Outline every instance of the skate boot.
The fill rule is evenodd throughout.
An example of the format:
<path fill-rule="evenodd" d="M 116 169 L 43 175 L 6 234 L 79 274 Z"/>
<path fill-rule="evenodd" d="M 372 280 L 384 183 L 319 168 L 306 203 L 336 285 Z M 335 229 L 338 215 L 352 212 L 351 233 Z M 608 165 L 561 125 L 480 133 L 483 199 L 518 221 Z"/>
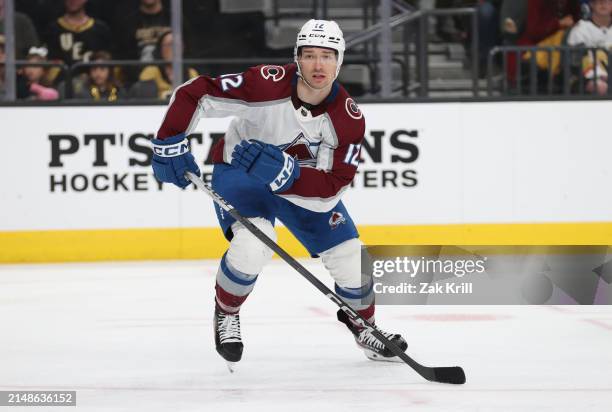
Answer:
<path fill-rule="evenodd" d="M 227 314 L 220 311 L 217 305 L 215 305 L 215 311 L 214 326 L 216 350 L 226 361 L 230 372 L 234 372 L 236 364 L 241 358 L 243 350 L 243 344 L 241 338 L 239 314 Z"/>
<path fill-rule="evenodd" d="M 386 348 L 368 329 L 360 329 L 356 327 L 342 310 L 339 310 L 337 315 L 338 320 L 346 325 L 353 335 L 358 346 L 364 350 L 365 356 L 372 360 L 396 362 L 403 362 L 400 358 L 392 353 L 390 349 Z M 375 328 L 403 351 L 407 350 L 408 345 L 404 338 L 399 334 L 389 333 L 377 327 Z"/>

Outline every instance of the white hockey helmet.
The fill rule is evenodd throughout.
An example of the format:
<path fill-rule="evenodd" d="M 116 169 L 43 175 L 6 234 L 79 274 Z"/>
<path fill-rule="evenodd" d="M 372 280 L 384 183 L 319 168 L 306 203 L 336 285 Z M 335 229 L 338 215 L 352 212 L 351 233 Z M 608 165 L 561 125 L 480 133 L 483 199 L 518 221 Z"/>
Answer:
<path fill-rule="evenodd" d="M 304 24 L 297 35 L 297 39 L 294 51 L 294 60 L 297 65 L 298 75 L 301 75 L 298 59 L 298 51 L 300 47 L 320 47 L 332 49 L 337 52 L 337 62 L 336 77 L 338 76 L 343 59 L 345 48 L 345 43 L 342 32 L 339 26 L 335 21 L 329 20 L 319 20 L 311 19 Z"/>

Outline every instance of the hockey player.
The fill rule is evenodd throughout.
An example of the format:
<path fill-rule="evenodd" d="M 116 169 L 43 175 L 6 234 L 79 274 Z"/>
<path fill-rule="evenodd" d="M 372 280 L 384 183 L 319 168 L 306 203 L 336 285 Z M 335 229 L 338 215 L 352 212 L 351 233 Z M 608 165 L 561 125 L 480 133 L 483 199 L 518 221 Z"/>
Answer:
<path fill-rule="evenodd" d="M 299 31 L 294 52 L 294 63 L 283 66 L 263 65 L 251 68 L 242 73 L 226 75 L 213 79 L 203 75 L 188 81 L 175 91 L 162 124 L 152 144 L 154 173 L 159 180 L 186 187 L 185 171 L 201 173 L 187 147 L 186 136 L 192 132 L 201 117 L 236 116 L 224 136 L 213 149 L 212 188 L 272 239 L 276 239 L 274 224 L 277 217 L 307 249 L 311 255 L 320 257 L 335 282 L 335 292 L 372 324 L 375 310 L 372 279 L 362 283 L 360 260 L 361 243 L 354 223 L 340 198 L 351 182 L 358 166 L 360 150 L 365 131 L 364 116 L 353 100 L 336 80 L 342 64 L 345 47 L 342 31 L 334 21 L 310 20 Z M 217 352 L 229 363 L 240 361 L 243 349 L 240 328 L 239 310 L 254 286 L 260 272 L 272 256 L 272 251 L 215 204 L 218 221 L 230 245 L 221 260 L 216 279 L 215 340 Z M 337 318 L 347 325 L 359 345 L 370 359 L 393 360 L 394 356 L 367 330 L 352 323 L 340 310 Z M 405 351 L 407 345 L 401 335 L 380 331 Z"/>

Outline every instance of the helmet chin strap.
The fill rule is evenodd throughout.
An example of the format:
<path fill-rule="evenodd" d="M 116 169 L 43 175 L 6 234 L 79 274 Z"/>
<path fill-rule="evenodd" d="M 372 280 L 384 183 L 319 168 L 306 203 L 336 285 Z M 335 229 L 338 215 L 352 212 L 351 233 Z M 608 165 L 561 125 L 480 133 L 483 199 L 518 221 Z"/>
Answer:
<path fill-rule="evenodd" d="M 304 83 L 307 87 L 314 91 L 318 90 L 314 88 L 306 79 L 302 74 L 301 69 L 299 62 L 296 61 L 297 67 L 298 65 L 298 70 L 297 72 L 298 76 Z"/>
<path fill-rule="evenodd" d="M 297 73 L 299 78 L 303 81 L 306 86 L 310 89 L 317 92 L 320 92 L 320 89 L 317 89 L 312 86 L 306 79 L 302 74 L 301 68 L 299 63 L 296 59 L 296 63 L 298 67 Z M 332 84 L 334 80 L 335 81 L 337 76 L 332 80 Z"/>

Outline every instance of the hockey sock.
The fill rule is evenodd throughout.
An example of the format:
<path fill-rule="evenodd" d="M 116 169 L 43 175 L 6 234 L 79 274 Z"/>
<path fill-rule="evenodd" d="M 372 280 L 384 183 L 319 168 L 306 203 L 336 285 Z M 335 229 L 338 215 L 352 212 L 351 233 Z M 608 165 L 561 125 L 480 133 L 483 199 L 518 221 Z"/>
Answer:
<path fill-rule="evenodd" d="M 226 257 L 227 254 L 224 254 L 219 267 L 216 278 L 216 304 L 222 312 L 233 314 L 239 312 L 241 306 L 253 289 L 258 275 L 251 275 L 240 272 L 231 266 Z"/>
<path fill-rule="evenodd" d="M 373 282 L 369 282 L 369 283 L 358 288 L 352 288 L 342 287 L 335 283 L 335 292 L 347 302 L 351 308 L 358 312 L 364 319 L 373 324 L 375 323 L 375 296 L 373 288 Z M 356 328 L 360 329 L 360 326 L 351 321 Z"/>

